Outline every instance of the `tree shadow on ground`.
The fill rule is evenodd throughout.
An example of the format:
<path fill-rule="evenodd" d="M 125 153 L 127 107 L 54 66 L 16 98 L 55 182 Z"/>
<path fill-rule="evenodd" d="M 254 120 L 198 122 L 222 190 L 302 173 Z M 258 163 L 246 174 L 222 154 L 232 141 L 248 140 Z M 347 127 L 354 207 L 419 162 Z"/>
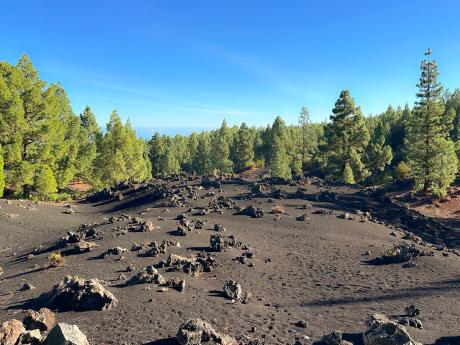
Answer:
<path fill-rule="evenodd" d="M 354 345 L 364 345 L 362 337 L 362 333 L 343 333 L 342 336 L 343 340 L 350 342 Z"/>
<path fill-rule="evenodd" d="M 336 197 L 336 201 L 324 201 L 316 202 L 317 194 L 305 194 L 304 199 L 315 202 L 316 208 L 322 208 L 342 212 L 348 212 L 352 213 L 358 210 L 365 211 L 369 211 L 375 219 L 383 221 L 387 224 L 403 228 L 417 235 L 427 242 L 434 244 L 446 246 L 450 248 L 460 248 L 460 219 L 456 220 L 452 219 L 436 218 L 436 220 L 442 223 L 445 227 L 441 228 L 432 226 L 428 226 L 421 221 L 420 217 L 408 215 L 407 211 L 385 200 L 382 196 L 374 195 L 367 195 L 361 191 L 357 191 L 352 193 L 335 193 Z"/>
<path fill-rule="evenodd" d="M 426 296 L 438 295 L 444 292 L 450 293 L 453 291 L 458 291 L 460 284 L 460 279 L 456 279 L 443 281 L 431 284 L 431 286 L 426 286 L 407 289 L 395 290 L 388 291 L 388 294 L 377 295 L 357 296 L 356 295 L 339 298 L 335 298 L 316 300 L 302 303 L 302 307 L 319 307 L 337 305 L 346 305 L 363 303 L 374 302 L 379 302 L 402 299 L 405 298 L 410 298 Z"/>
<path fill-rule="evenodd" d="M 141 344 L 143 345 L 177 345 L 179 344 L 176 339 L 177 338 L 172 337 L 170 338 L 166 338 L 150 342 L 146 343 Z"/>
<path fill-rule="evenodd" d="M 446 337 L 442 337 L 436 340 L 435 343 L 427 345 L 460 345 L 460 336 L 448 336 Z"/>
<path fill-rule="evenodd" d="M 208 246 L 191 246 L 193 247 L 188 247 L 185 249 L 192 251 L 202 252 L 209 253 L 216 252 L 213 249 Z"/>
<path fill-rule="evenodd" d="M 9 276 L 2 278 L 0 281 L 4 281 L 22 276 L 33 273 L 39 272 L 44 270 L 48 268 L 46 267 L 39 267 L 37 268 L 36 268 L 22 272 Z"/>

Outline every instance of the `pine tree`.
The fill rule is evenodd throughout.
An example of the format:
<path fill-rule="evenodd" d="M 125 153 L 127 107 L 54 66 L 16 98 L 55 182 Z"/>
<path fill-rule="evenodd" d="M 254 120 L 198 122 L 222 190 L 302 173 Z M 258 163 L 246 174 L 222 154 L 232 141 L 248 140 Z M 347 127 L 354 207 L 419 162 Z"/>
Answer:
<path fill-rule="evenodd" d="M 252 164 L 254 153 L 253 138 L 252 138 L 250 130 L 245 123 L 242 123 L 237 133 L 235 138 L 235 142 L 234 165 L 237 170 L 242 170 L 248 167 Z"/>
<path fill-rule="evenodd" d="M 291 154 L 294 156 L 299 149 L 293 145 L 291 138 L 290 133 L 285 123 L 280 116 L 277 116 L 274 121 L 271 127 L 267 129 L 267 132 L 265 137 L 266 143 L 265 145 L 266 149 L 266 153 L 265 162 L 269 169 L 274 165 L 271 161 L 274 157 L 278 157 L 280 154 L 279 149 L 284 150 L 281 154 L 284 157 L 286 154 L 288 167 L 292 161 Z M 281 141 L 282 146 L 283 147 L 279 146 Z M 278 161 L 275 165 L 280 163 Z M 284 175 L 288 175 L 285 172 Z"/>
<path fill-rule="evenodd" d="M 50 167 L 46 164 L 42 164 L 35 177 L 34 184 L 34 190 L 41 199 L 49 199 L 53 194 L 57 193 L 57 183 L 53 173 Z"/>
<path fill-rule="evenodd" d="M 0 65 L 0 143 L 3 147 L 4 173 L 5 183 L 12 189 L 16 191 L 22 191 L 22 177 L 20 176 L 22 156 L 23 138 L 25 125 L 24 112 L 18 86 L 22 79 L 22 75 L 18 69 L 6 63 L 1 62 Z"/>
<path fill-rule="evenodd" d="M 208 174 L 212 173 L 211 149 L 210 141 L 208 133 L 204 132 L 199 135 L 198 139 L 198 143 L 197 147 L 193 161 L 194 170 L 197 174 L 202 175 Z"/>
<path fill-rule="evenodd" d="M 343 171 L 343 175 L 342 179 L 343 183 L 352 185 L 356 183 L 354 178 L 353 171 L 349 163 L 348 162 L 344 164 L 346 165 L 345 166 Z"/>
<path fill-rule="evenodd" d="M 309 148 L 309 143 L 312 139 L 310 138 L 312 134 L 310 130 L 310 115 L 309 111 L 306 107 L 302 107 L 299 116 L 298 120 L 301 132 L 301 148 L 302 162 L 306 162 L 309 151 L 311 151 L 311 148 Z"/>
<path fill-rule="evenodd" d="M 348 90 L 344 90 L 337 101 L 330 117 L 330 122 L 326 125 L 324 133 L 324 141 L 321 152 L 324 156 L 323 168 L 327 175 L 336 180 L 343 180 L 344 172 L 347 162 L 349 166 L 353 171 L 354 179 L 358 183 L 370 175 L 362 161 L 363 152 L 369 140 L 369 134 L 365 124 L 364 118 L 359 108 L 355 106 L 353 98 L 349 94 Z"/>
<path fill-rule="evenodd" d="M 1 144 L 0 147 L 0 197 L 2 197 L 4 192 L 5 182 L 4 165 L 3 154 L 3 150 Z"/>
<path fill-rule="evenodd" d="M 170 145 L 166 144 L 165 151 L 162 157 L 161 156 L 162 174 L 164 176 L 169 176 L 175 174 L 177 174 L 180 170 L 180 166 L 179 162 L 176 158 L 174 152 L 174 148 Z"/>
<path fill-rule="evenodd" d="M 460 89 L 456 89 L 452 94 L 449 94 L 446 100 L 446 111 L 450 111 L 450 115 L 454 115 L 453 126 L 450 135 L 451 139 L 454 143 L 458 161 L 458 167 L 457 171 L 460 171 Z"/>
<path fill-rule="evenodd" d="M 393 157 L 391 146 L 385 144 L 385 138 L 384 131 L 382 128 L 383 124 L 380 122 L 374 132 L 373 136 L 366 149 L 364 156 L 364 160 L 365 164 L 371 175 L 373 182 L 378 182 L 378 180 L 382 178 L 381 174 L 385 169 L 386 166 L 390 165 Z"/>
<path fill-rule="evenodd" d="M 272 140 L 273 140 L 270 159 L 269 168 L 270 173 L 272 177 L 279 177 L 288 180 L 292 178 L 290 164 L 290 158 L 286 151 L 283 140 L 276 135 Z"/>
<path fill-rule="evenodd" d="M 303 172 L 303 166 L 302 155 L 300 154 L 296 154 L 292 157 L 291 164 L 291 171 L 294 176 L 301 176 Z"/>
<path fill-rule="evenodd" d="M 149 142 L 150 149 L 149 154 L 150 159 L 152 168 L 152 176 L 156 177 L 160 177 L 163 173 L 162 166 L 162 158 L 165 152 L 165 147 L 164 140 L 159 133 L 155 133 Z"/>
<path fill-rule="evenodd" d="M 433 158 L 432 165 L 432 179 L 434 183 L 431 184 L 431 192 L 437 196 L 444 196 L 446 193 L 449 187 L 455 179 L 458 168 L 458 162 L 454 144 L 451 140 L 447 140 L 444 138 L 437 138 L 434 143 L 440 153 Z"/>
<path fill-rule="evenodd" d="M 431 50 L 424 54 L 429 57 L 421 62 L 421 74 L 415 107 L 409 121 L 408 130 L 406 137 L 406 150 L 415 183 L 415 189 L 425 194 L 444 195 L 454 179 L 457 168 L 457 159 L 455 153 L 455 147 L 449 137 L 449 133 L 452 129 L 452 112 L 445 112 L 444 102 L 441 97 L 442 87 L 438 80 L 438 71 L 436 61 L 430 60 Z M 445 161 L 446 158 L 452 159 L 450 163 L 441 165 L 440 161 Z"/>
<path fill-rule="evenodd" d="M 121 120 L 117 113 L 114 110 L 106 127 L 106 132 L 102 139 L 99 152 L 96 163 L 99 180 L 102 187 L 116 184 L 127 179 L 128 175 L 126 163 L 126 158 L 124 154 L 125 150 L 125 145 L 127 141 L 127 137 L 125 128 L 121 121 Z"/>
<path fill-rule="evenodd" d="M 1 92 L 2 111 L 0 113 L 2 131 L 6 136 L 0 136 L 4 141 L 6 178 L 8 184 L 18 196 L 27 196 L 32 189 L 34 181 L 34 175 L 43 159 L 49 158 L 50 146 L 46 137 L 49 130 L 46 119 L 46 105 L 43 92 L 45 83 L 39 79 L 38 74 L 27 55 L 23 55 L 15 68 L 3 63 L 1 67 L 4 80 L 8 86 L 9 92 Z M 0 90 L 5 84 L 0 81 Z"/>
<path fill-rule="evenodd" d="M 51 149 L 51 156 L 47 163 L 53 162 L 53 170 L 59 189 L 64 189 L 73 179 L 76 173 L 76 163 L 79 146 L 79 140 L 80 122 L 78 117 L 74 114 L 66 93 L 60 84 L 52 85 L 52 95 L 54 106 L 51 111 L 48 107 L 49 114 L 48 117 L 48 125 L 52 133 L 48 138 Z"/>
<path fill-rule="evenodd" d="M 125 162 L 127 168 L 126 172 L 127 174 L 126 179 L 129 180 L 141 181 L 145 179 L 150 176 L 150 165 L 147 165 L 144 155 L 145 150 L 144 141 L 136 136 L 136 134 L 129 120 L 128 120 L 124 126 L 125 136 L 125 141 L 123 147 L 123 154 Z"/>
<path fill-rule="evenodd" d="M 395 170 L 397 179 L 402 181 L 408 178 L 410 174 L 410 169 L 408 165 L 403 161 L 400 161 Z"/>
<path fill-rule="evenodd" d="M 229 158 L 230 153 L 229 142 L 229 137 L 227 124 L 225 120 L 224 120 L 219 130 L 213 131 L 212 136 L 212 162 L 213 166 L 218 172 L 223 173 L 228 173 L 232 171 L 233 162 Z"/>
<path fill-rule="evenodd" d="M 78 140 L 79 144 L 76 161 L 76 176 L 92 184 L 98 184 L 95 180 L 97 174 L 94 170 L 94 164 L 97 153 L 97 143 L 101 138 L 102 135 L 94 114 L 88 105 L 80 116 L 79 126 L 80 125 Z"/>

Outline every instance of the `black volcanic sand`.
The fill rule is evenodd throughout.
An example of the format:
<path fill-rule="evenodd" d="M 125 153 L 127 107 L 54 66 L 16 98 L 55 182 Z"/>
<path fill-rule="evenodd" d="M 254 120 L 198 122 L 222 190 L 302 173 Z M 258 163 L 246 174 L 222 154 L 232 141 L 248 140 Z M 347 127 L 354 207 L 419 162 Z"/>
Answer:
<path fill-rule="evenodd" d="M 22 319 L 27 303 L 52 287 L 67 275 L 77 275 L 86 279 L 97 278 L 106 282 L 106 287 L 119 299 L 119 306 L 108 311 L 72 312 L 57 313 L 58 321 L 77 324 L 92 344 L 148 344 L 175 343 L 166 339 L 174 337 L 181 322 L 190 317 L 202 317 L 217 329 L 240 339 L 246 336 L 263 339 L 269 344 L 293 344 L 296 336 L 309 335 L 313 340 L 336 329 L 346 332 L 349 339 L 356 340 L 365 328 L 364 322 L 368 314 L 377 312 L 392 316 L 403 314 L 405 305 L 413 304 L 422 310 L 419 319 L 423 322 L 424 330 L 407 327 L 414 340 L 429 344 L 441 344 L 443 339 L 459 339 L 460 333 L 460 257 L 435 251 L 435 255 L 415 258 L 416 268 L 403 268 L 402 264 L 370 265 L 367 261 L 381 255 L 394 244 L 409 241 L 390 235 L 393 229 L 376 222 L 340 219 L 340 215 L 353 209 L 348 201 L 359 194 L 357 190 L 341 187 L 328 187 L 339 195 L 335 202 L 314 202 L 298 199 L 275 200 L 271 202 L 266 198 L 238 200 L 251 189 L 248 185 L 222 185 L 223 193 L 216 190 L 216 194 L 234 198 L 241 206 L 252 204 L 265 210 L 265 217 L 257 219 L 235 214 L 236 210 L 225 210 L 223 215 L 212 213 L 205 216 L 193 216 L 187 212 L 189 219 L 207 219 L 206 229 L 190 231 L 185 238 L 170 233 L 177 228 L 176 216 L 187 211 L 188 207 L 169 207 L 169 212 L 144 201 L 149 199 L 134 192 L 121 201 L 72 204 L 76 214 L 65 214 L 65 205 L 34 204 L 28 201 L 0 201 L 0 265 L 5 269 L 0 278 L 0 322 L 13 318 Z M 138 257 L 136 252 L 124 253 L 124 259 L 115 258 L 95 259 L 101 253 L 115 245 L 130 249 L 133 243 L 168 240 L 179 240 L 181 248 L 170 247 L 167 252 L 187 256 L 208 249 L 210 236 L 217 222 L 227 229 L 224 235 L 232 235 L 254 250 L 256 256 L 245 264 L 235 260 L 244 251 L 236 250 L 215 254 L 222 266 L 199 277 L 192 277 L 182 272 L 159 272 L 166 278 L 179 277 L 187 282 L 183 294 L 171 289 L 161 293 L 156 285 L 147 290 L 145 285 L 121 287 L 120 273 L 129 278 L 137 272 L 126 272 L 128 264 L 134 264 L 138 270 L 166 258 L 169 254 L 162 254 L 158 257 Z M 101 222 L 104 217 L 117 216 L 124 213 L 151 221 L 160 228 L 153 232 L 121 234 L 115 227 L 126 223 L 109 224 L 99 227 L 104 233 L 102 240 L 95 240 L 99 248 L 89 253 L 66 256 L 63 268 L 46 269 L 48 251 L 26 260 L 26 255 L 39 245 L 49 246 L 83 223 Z M 249 304 L 233 303 L 221 296 L 223 284 L 228 279 L 238 280 L 253 297 Z M 275 204 L 283 205 L 288 214 L 278 217 L 268 213 Z M 365 210 L 375 201 L 361 198 L 352 206 Z M 211 197 L 188 201 L 194 206 L 207 205 Z M 24 282 L 31 282 L 37 289 L 18 291 Z M 313 185 L 307 187 L 308 193 L 314 195 L 324 189 Z M 295 217 L 308 212 L 310 220 L 306 222 L 297 221 Z M 313 214 L 318 209 L 333 210 L 331 215 Z M 308 321 L 308 328 L 300 328 L 295 325 L 298 320 Z M 313 206 L 309 211 L 301 208 L 307 201 Z M 297 187 L 278 186 L 293 193 Z M 200 197 L 209 191 L 199 190 Z M 432 248 L 418 246 L 425 251 Z M 157 220 L 158 215 L 167 220 Z"/>

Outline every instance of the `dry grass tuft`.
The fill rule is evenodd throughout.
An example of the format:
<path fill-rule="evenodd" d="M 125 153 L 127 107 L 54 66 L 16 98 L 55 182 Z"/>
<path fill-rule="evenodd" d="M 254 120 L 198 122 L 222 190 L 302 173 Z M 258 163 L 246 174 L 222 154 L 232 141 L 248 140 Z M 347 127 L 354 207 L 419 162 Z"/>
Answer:
<path fill-rule="evenodd" d="M 286 211 L 283 205 L 279 204 L 276 205 L 272 207 L 272 211 L 270 211 L 274 214 L 286 214 Z"/>
<path fill-rule="evenodd" d="M 65 261 L 60 252 L 52 252 L 48 257 L 49 267 L 60 267 L 64 266 L 65 262 Z"/>

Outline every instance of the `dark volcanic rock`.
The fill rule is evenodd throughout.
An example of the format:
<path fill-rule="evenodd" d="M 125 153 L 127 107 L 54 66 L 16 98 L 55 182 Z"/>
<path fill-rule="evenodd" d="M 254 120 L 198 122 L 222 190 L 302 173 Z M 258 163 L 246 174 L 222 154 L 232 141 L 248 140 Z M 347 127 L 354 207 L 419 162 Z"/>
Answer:
<path fill-rule="evenodd" d="M 263 209 L 259 208 L 254 207 L 256 206 L 251 205 L 236 213 L 239 215 L 245 215 L 249 216 L 253 218 L 261 218 L 264 214 L 264 213 Z"/>
<path fill-rule="evenodd" d="M 26 315 L 23 321 L 24 325 L 27 330 L 39 329 L 42 332 L 47 332 L 51 330 L 54 326 L 56 322 L 55 315 L 52 311 L 47 308 L 42 308 L 37 311 L 31 310 L 27 310 Z"/>
<path fill-rule="evenodd" d="M 410 336 L 405 328 L 397 323 L 388 319 L 385 315 L 379 314 L 373 314 L 366 321 L 367 328 L 363 335 L 363 339 L 364 345 L 419 345 Z"/>
<path fill-rule="evenodd" d="M 118 301 L 112 293 L 103 287 L 97 279 L 85 280 L 77 277 L 67 276 L 63 281 L 53 287 L 53 288 L 50 292 L 42 294 L 38 299 L 38 303 L 48 307 L 51 309 L 61 311 L 68 311 L 72 310 L 77 311 L 100 310 L 108 310 L 118 305 Z"/>
<path fill-rule="evenodd" d="M 154 284 L 161 285 L 166 283 L 166 281 L 160 273 L 156 270 L 154 266 L 151 265 L 144 268 L 127 282 L 127 285 L 146 284 Z"/>
<path fill-rule="evenodd" d="M 180 327 L 176 337 L 177 342 L 181 345 L 199 345 L 210 342 L 212 345 L 212 343 L 224 345 L 237 345 L 236 340 L 226 334 L 222 334 L 215 331 L 212 326 L 201 319 L 197 318 L 193 319 L 187 319 Z"/>
<path fill-rule="evenodd" d="M 63 323 L 59 323 L 53 328 L 44 341 L 42 345 L 90 345 L 86 337 L 80 330 L 76 325 L 71 325 Z"/>

